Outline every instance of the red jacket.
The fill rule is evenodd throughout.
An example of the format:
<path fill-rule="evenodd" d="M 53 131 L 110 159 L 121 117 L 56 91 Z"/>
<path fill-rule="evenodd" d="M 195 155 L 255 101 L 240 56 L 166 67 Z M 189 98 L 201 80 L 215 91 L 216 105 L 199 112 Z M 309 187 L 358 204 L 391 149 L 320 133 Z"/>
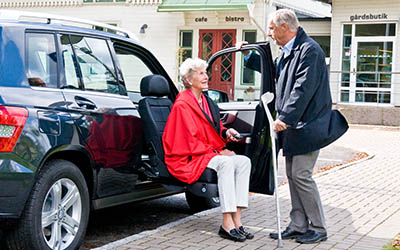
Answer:
<path fill-rule="evenodd" d="M 182 181 L 189 184 L 197 181 L 210 161 L 215 156 L 219 154 L 214 151 L 221 151 L 225 145 L 225 141 L 222 137 L 222 131 L 226 130 L 219 118 L 219 111 L 216 104 L 211 101 L 211 99 L 207 98 L 214 120 L 218 122 L 217 126 L 213 126 L 207 118 L 194 98 L 187 92 L 191 90 L 185 90 L 179 94 L 173 106 L 166 125 L 163 136 L 163 145 L 165 153 L 165 162 L 169 171 L 173 176 Z M 220 129 L 215 129 L 218 125 Z M 218 134 L 217 130 L 221 131 Z"/>

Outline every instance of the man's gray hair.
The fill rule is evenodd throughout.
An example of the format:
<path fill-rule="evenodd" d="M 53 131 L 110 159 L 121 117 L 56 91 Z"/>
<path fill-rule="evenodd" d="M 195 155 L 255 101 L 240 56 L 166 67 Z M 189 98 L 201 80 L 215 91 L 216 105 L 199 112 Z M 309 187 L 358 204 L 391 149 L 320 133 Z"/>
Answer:
<path fill-rule="evenodd" d="M 192 75 L 193 72 L 199 70 L 206 68 L 207 68 L 208 65 L 207 62 L 201 59 L 197 58 L 187 58 L 181 65 L 179 69 L 179 71 L 182 82 L 187 90 L 189 88 L 191 87 L 187 80 L 190 79 L 191 79 Z"/>
<path fill-rule="evenodd" d="M 300 25 L 296 15 L 292 10 L 286 9 L 281 9 L 274 12 L 269 16 L 269 20 L 272 20 L 275 25 L 278 26 L 283 25 L 281 24 L 286 23 L 288 26 L 291 32 L 296 32 L 298 28 Z"/>

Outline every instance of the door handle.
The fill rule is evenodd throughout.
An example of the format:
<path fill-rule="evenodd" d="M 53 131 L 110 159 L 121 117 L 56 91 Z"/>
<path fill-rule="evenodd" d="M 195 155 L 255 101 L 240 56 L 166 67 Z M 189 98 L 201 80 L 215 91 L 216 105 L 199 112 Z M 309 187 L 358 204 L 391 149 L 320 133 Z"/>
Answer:
<path fill-rule="evenodd" d="M 221 116 L 221 121 L 222 121 L 224 125 L 233 123 L 235 121 L 238 114 L 238 111 L 228 111 L 226 112 L 221 112 L 222 118 Z"/>
<path fill-rule="evenodd" d="M 75 96 L 75 101 L 78 106 L 82 108 L 87 109 L 93 110 L 97 109 L 96 105 L 91 101 L 85 98 L 77 96 Z"/>

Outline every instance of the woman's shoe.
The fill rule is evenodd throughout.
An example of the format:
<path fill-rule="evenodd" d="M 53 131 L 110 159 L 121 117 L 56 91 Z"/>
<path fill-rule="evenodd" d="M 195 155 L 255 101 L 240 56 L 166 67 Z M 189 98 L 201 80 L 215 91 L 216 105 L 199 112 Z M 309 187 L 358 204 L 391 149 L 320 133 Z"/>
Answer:
<path fill-rule="evenodd" d="M 254 237 L 255 236 L 251 233 L 246 231 L 244 227 L 242 226 L 241 226 L 236 230 L 240 232 L 239 233 L 246 237 L 246 239 L 253 239 Z"/>
<path fill-rule="evenodd" d="M 234 241 L 242 242 L 246 240 L 246 237 L 239 232 L 236 228 L 234 228 L 228 232 L 221 226 L 220 227 L 218 234 L 220 237 Z"/>

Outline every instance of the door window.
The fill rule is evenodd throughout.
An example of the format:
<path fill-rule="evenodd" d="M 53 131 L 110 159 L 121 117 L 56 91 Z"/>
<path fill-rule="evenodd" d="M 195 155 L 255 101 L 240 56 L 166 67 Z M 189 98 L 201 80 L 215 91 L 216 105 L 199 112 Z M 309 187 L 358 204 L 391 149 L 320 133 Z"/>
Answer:
<path fill-rule="evenodd" d="M 57 56 L 56 52 L 54 35 L 52 34 L 31 33 L 27 33 L 27 72 L 29 84 L 32 86 L 47 87 L 57 87 Z"/>
<path fill-rule="evenodd" d="M 77 60 L 78 67 L 81 74 L 83 86 L 87 90 L 119 94 L 120 93 L 118 80 L 116 76 L 115 70 L 106 40 L 79 36 L 70 36 L 72 44 Z M 69 66 L 72 70 L 72 65 L 70 61 L 65 61 Z"/>
<path fill-rule="evenodd" d="M 67 88 L 78 89 L 83 87 L 79 78 L 78 69 L 78 67 L 74 58 L 74 54 L 71 43 L 70 42 L 69 35 L 62 35 L 60 40 L 61 40 L 61 52 L 64 68 L 64 75 L 63 84 L 64 88 Z"/>
<path fill-rule="evenodd" d="M 231 101 L 253 101 L 258 100 L 260 95 L 261 81 L 262 77 L 260 72 L 250 68 L 245 67 L 243 63 L 238 73 L 245 72 L 245 76 L 244 74 L 243 77 L 248 77 L 245 79 L 251 80 L 251 84 L 247 85 L 243 85 L 238 82 L 236 84 L 232 83 L 233 95 L 229 96 L 229 94 L 224 87 L 224 83 L 229 80 L 228 76 L 220 73 L 227 72 L 231 71 L 221 62 L 237 57 L 242 58 L 242 52 L 233 52 L 229 53 L 226 53 L 222 55 L 211 64 L 208 69 L 209 69 L 210 79 L 219 79 L 217 87 L 209 87 L 226 93 Z M 250 53 L 259 54 L 255 50 Z M 239 77 L 236 78 L 240 79 Z"/>
<path fill-rule="evenodd" d="M 128 50 L 116 47 L 115 49 L 118 60 L 120 64 L 126 87 L 127 91 L 134 92 L 140 92 L 140 85 L 141 79 L 145 76 L 152 74 L 151 70 L 147 66 L 140 58 Z"/>
<path fill-rule="evenodd" d="M 393 42 L 358 42 L 357 47 L 357 57 L 356 90 L 355 102 L 380 103 L 390 103 L 391 74 L 392 68 L 392 62 Z"/>

